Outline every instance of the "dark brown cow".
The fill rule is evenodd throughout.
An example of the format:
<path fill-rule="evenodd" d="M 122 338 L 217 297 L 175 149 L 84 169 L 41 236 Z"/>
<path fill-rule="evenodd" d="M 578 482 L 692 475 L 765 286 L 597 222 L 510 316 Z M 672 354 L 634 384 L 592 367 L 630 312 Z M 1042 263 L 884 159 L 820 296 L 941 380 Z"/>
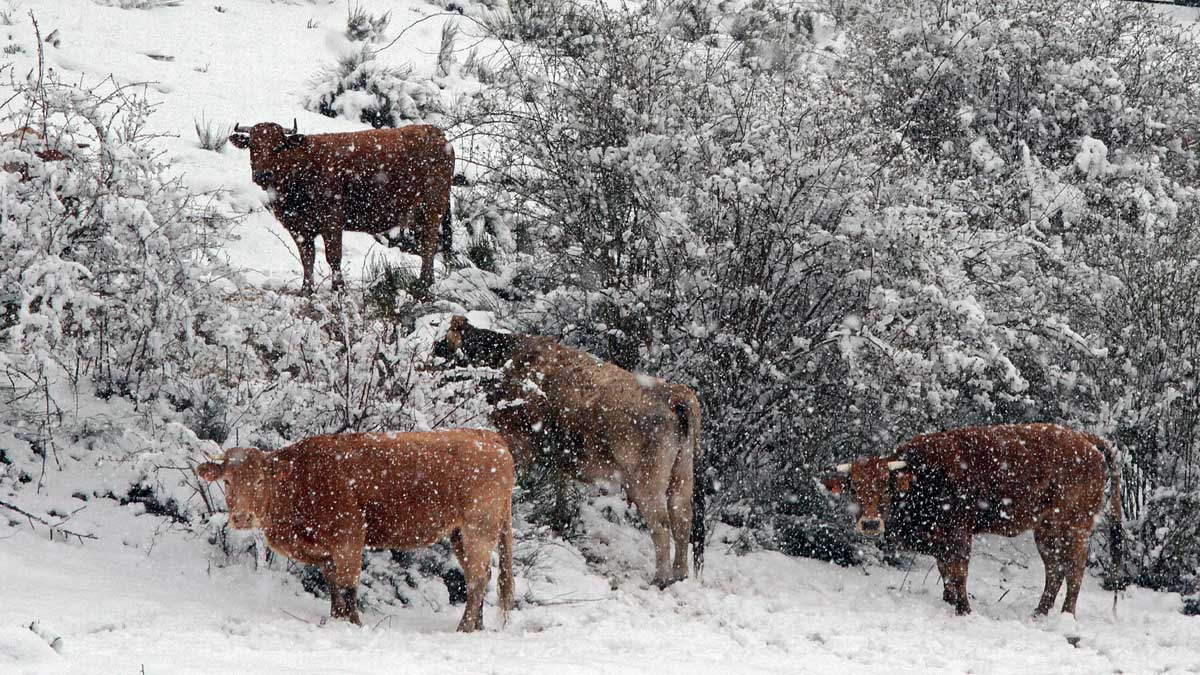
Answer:
<path fill-rule="evenodd" d="M 223 461 L 201 463 L 195 472 L 206 481 L 224 480 L 230 525 L 237 529 L 261 528 L 270 547 L 286 557 L 322 568 L 331 591 L 331 616 L 360 624 L 355 600 L 363 548 L 414 548 L 427 546 L 449 535 L 467 582 L 467 603 L 457 630 L 468 632 L 482 628 L 482 606 L 490 574 L 490 553 L 499 544 L 499 595 L 502 618 L 513 605 L 511 498 L 515 465 L 501 436 L 484 430 L 459 429 L 424 433 L 360 433 L 311 437 L 272 453 L 240 447 L 227 452 Z"/>
<path fill-rule="evenodd" d="M 1099 437 L 1050 424 L 1024 424 L 965 428 L 914 437 L 889 456 L 866 458 L 838 466 L 838 474 L 823 481 L 832 492 L 851 491 L 859 508 L 855 528 L 870 537 L 888 533 L 901 547 L 934 556 L 944 583 L 943 599 L 963 615 L 970 612 L 966 583 L 973 534 L 990 533 L 1013 537 L 1032 529 L 1045 567 L 1045 588 L 1035 613 L 1047 614 L 1066 578 L 1067 591 L 1061 611 L 1074 614 L 1085 568 L 1088 540 L 1102 509 L 1106 472 L 1111 484 L 1110 544 L 1116 570 L 1121 568 L 1121 496 L 1119 472 L 1111 445 Z"/>
<path fill-rule="evenodd" d="M 433 283 L 433 262 L 441 236 L 449 246 L 450 191 L 454 166 L 454 151 L 439 128 L 427 125 L 414 125 L 391 129 L 305 135 L 273 123 L 260 123 L 246 129 L 236 124 L 229 141 L 238 148 L 249 148 L 253 182 L 274 195 L 270 205 L 276 217 L 294 239 L 300 252 L 306 293 L 312 291 L 316 236 L 324 239 L 326 259 L 332 270 L 334 290 L 342 288 L 341 258 L 343 230 L 383 235 L 422 258 L 420 281 L 426 288 Z"/>
<path fill-rule="evenodd" d="M 702 566 L 704 541 L 703 492 L 694 487 L 703 470 L 699 455 L 700 405 L 692 389 L 645 375 L 634 374 L 577 349 L 566 347 L 545 337 L 508 334 L 472 327 L 464 316 L 454 316 L 446 336 L 434 346 L 434 356 L 503 370 L 498 387 L 488 395 L 495 407 L 489 418 L 505 438 L 519 465 L 528 465 L 535 456 L 549 457 L 560 468 L 585 481 L 618 479 L 648 525 L 655 550 L 655 585 L 663 587 L 688 576 L 687 550 L 690 543 L 697 570 Z"/>

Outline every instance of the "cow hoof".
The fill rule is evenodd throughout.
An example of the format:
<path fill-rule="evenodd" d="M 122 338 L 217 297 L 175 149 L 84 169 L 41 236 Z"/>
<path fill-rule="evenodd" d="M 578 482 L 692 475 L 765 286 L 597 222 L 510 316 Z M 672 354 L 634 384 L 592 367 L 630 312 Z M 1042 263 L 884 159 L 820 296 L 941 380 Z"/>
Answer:
<path fill-rule="evenodd" d="M 963 616 L 971 614 L 972 609 L 968 606 L 957 606 L 956 609 L 956 614 L 959 616 Z"/>
<path fill-rule="evenodd" d="M 677 582 L 680 579 L 670 578 L 668 579 L 654 579 L 651 583 L 660 590 L 663 590 Z"/>

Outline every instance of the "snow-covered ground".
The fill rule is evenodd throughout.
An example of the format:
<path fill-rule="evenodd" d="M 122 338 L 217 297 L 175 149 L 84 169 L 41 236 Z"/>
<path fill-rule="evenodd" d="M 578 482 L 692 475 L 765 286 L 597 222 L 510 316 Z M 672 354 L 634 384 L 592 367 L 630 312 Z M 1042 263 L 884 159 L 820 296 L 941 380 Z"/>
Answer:
<path fill-rule="evenodd" d="M 300 672 L 697 673 L 701 672 L 876 673 L 1158 673 L 1200 671 L 1200 648 L 1195 639 L 1197 619 L 1179 614 L 1179 596 L 1135 589 L 1123 596 L 1114 619 L 1110 596 L 1090 575 L 1080 600 L 1078 622 L 1062 616 L 1039 621 L 1029 618 L 1041 589 L 1041 571 L 1029 539 L 979 538 L 970 574 L 975 614 L 959 618 L 942 600 L 939 579 L 929 560 L 919 557 L 909 571 L 887 568 L 849 569 L 765 551 L 736 557 L 716 534 L 702 581 L 690 580 L 660 591 L 644 583 L 650 548 L 646 534 L 621 525 L 596 528 L 615 557 L 598 569 L 588 566 L 574 547 L 553 539 L 528 539 L 517 546 L 518 606 L 506 627 L 497 628 L 493 591 L 485 611 L 486 632 L 470 635 L 453 633 L 461 611 L 432 589 L 426 603 L 363 614 L 364 627 L 318 621 L 329 613 L 327 603 L 304 592 L 295 578 L 282 571 L 212 564 L 213 546 L 131 506 L 96 499 L 70 522 L 77 531 L 97 533 L 98 541 L 53 542 L 18 519 L 0 521 L 0 564 L 5 590 L 0 609 L 0 671 L 97 673 L 176 672 Z"/>
<path fill-rule="evenodd" d="M 319 623 L 329 604 L 308 594 L 283 569 L 216 564 L 215 549 L 201 536 L 132 505 L 94 498 L 70 520 L 70 528 L 99 537 L 85 541 L 49 541 L 46 529 L 0 509 L 0 672 L 509 672 L 1070 673 L 1200 672 L 1200 620 L 1180 614 L 1180 597 L 1133 588 L 1113 615 L 1110 595 L 1089 575 L 1079 603 L 1079 621 L 1029 618 L 1043 584 L 1041 567 L 1030 539 L 979 538 L 970 578 L 975 614 L 959 618 L 942 602 L 940 581 L 928 558 L 917 558 L 911 569 L 841 567 L 765 552 L 734 556 L 722 530 L 712 536 L 705 576 L 659 591 L 648 586 L 650 542 L 642 531 L 589 518 L 590 552 L 607 554 L 606 562 L 590 566 L 575 546 L 546 537 L 529 538 L 517 546 L 519 606 L 506 627 L 498 628 L 490 597 L 484 634 L 454 634 L 461 609 L 432 589 L 424 604 L 364 612 L 364 627 Z M 68 80 L 146 82 L 159 107 L 149 123 L 166 155 L 196 192 L 215 192 L 231 211 L 246 213 L 225 253 L 256 284 L 299 286 L 299 266 L 290 237 L 262 207 L 263 194 L 250 182 L 247 153 L 228 146 L 220 154 L 198 148 L 192 124 L 200 116 L 223 124 L 297 120 L 302 130 L 314 132 L 362 128 L 302 110 L 299 101 L 313 73 L 340 49 L 346 4 L 287 0 L 185 0 L 177 6 L 124 10 L 88 0 L 36 0 L 23 3 L 35 12 L 44 35 L 57 30 L 62 42 L 46 49 L 47 63 Z M 382 58 L 431 72 L 442 18 L 413 26 Z M 439 8 L 412 0 L 366 1 L 368 11 L 392 10 L 391 34 Z M 12 57 L 20 76 L 33 64 L 34 44 L 29 20 L 20 13 L 0 37 L 25 49 Z M 344 266 L 353 279 L 372 255 L 386 254 L 369 236 L 348 234 Z M 51 488 L 52 497 L 0 494 L 42 514 L 83 506 Z M 318 253 L 319 275 L 329 272 Z"/>

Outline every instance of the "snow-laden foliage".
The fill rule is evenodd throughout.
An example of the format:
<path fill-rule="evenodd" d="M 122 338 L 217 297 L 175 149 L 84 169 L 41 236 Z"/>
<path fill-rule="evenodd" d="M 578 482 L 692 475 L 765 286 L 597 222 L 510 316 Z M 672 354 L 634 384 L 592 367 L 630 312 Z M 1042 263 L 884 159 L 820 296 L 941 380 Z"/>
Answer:
<path fill-rule="evenodd" d="M 533 296 L 526 326 L 561 336 L 625 365 L 696 385 L 705 406 L 705 444 L 718 501 L 793 519 L 825 509 L 812 479 L 833 461 L 887 450 L 914 433 L 967 424 L 1049 419 L 1083 425 L 1106 434 L 1155 471 L 1130 473 L 1156 482 L 1161 469 L 1192 475 L 1195 308 L 1185 300 L 1196 286 L 1195 159 L 1188 136 L 1200 120 L 1193 105 L 1198 51 L 1176 24 L 1143 7 L 1061 0 L 980 0 L 961 3 L 861 3 L 829 15 L 769 11 L 760 2 L 722 8 L 682 2 L 600 11 L 583 4 L 540 3 L 531 14 L 553 30 L 524 35 L 521 25 L 492 30 L 497 38 L 526 37 L 504 51 L 507 62 L 483 103 L 496 128 L 495 203 L 516 199 L 509 213 L 518 283 Z M 834 17 L 844 20 L 836 40 L 821 41 Z M 1130 434 L 1172 457 L 1151 459 Z"/>
<path fill-rule="evenodd" d="M 220 330 L 224 312 L 218 297 L 228 273 L 211 254 L 225 223 L 166 174 L 164 164 L 139 135 L 148 109 L 145 99 L 128 89 L 89 90 L 53 82 L 23 92 L 39 115 L 31 120 L 25 109 L 13 106 L 5 117 L 6 126 L 26 122 L 33 132 L 0 138 L 5 169 L 0 197 L 0 287 L 5 308 L 0 357 L 7 406 L 0 414 L 32 431 L 51 427 L 70 413 L 70 402 L 57 398 L 58 384 L 96 392 L 100 397 L 121 396 L 140 406 L 158 399 L 179 376 L 195 346 Z M 66 159 L 41 157 L 52 150 Z"/>
<path fill-rule="evenodd" d="M 394 315 L 366 312 L 358 296 L 311 301 L 288 294 L 251 288 L 216 256 L 216 245 L 227 235 L 228 222 L 174 180 L 140 131 L 149 109 L 144 98 L 129 88 L 86 89 L 54 82 L 22 89 L 23 102 L 10 106 L 5 127 L 28 123 L 49 141 L 44 144 L 34 133 L 0 138 L 3 188 L 0 197 L 0 299 L 4 309 L 0 329 L 0 423 L 42 453 L 64 448 L 98 453 L 91 460 L 133 460 L 124 485 L 111 485 L 113 494 L 124 495 L 131 484 L 145 483 L 190 509 L 198 507 L 195 478 L 175 470 L 230 442 L 274 448 L 308 435 L 346 430 L 431 428 L 477 414 L 469 396 L 457 394 L 459 405 L 441 405 L 438 379 L 415 372 L 428 352 L 430 335 L 407 332 Z M 47 161 L 36 153 L 57 148 L 67 159 Z M 118 412 L 129 417 L 128 426 L 105 421 Z M 109 401 L 105 415 L 95 415 L 98 399 Z M 161 480 L 156 469 L 171 468 Z"/>
<path fill-rule="evenodd" d="M 19 498 L 51 484 L 56 493 L 143 503 L 148 511 L 182 522 L 223 508 L 220 488 L 201 484 L 190 470 L 199 460 L 233 444 L 277 448 L 309 435 L 350 430 L 403 430 L 453 426 L 478 417 L 481 403 L 470 388 L 417 372 L 432 341 L 428 330 L 411 333 L 412 320 L 394 311 L 413 302 L 395 289 L 389 313 L 355 295 L 310 300 L 285 293 L 252 288 L 217 256 L 217 244 L 226 237 L 229 222 L 174 179 L 141 130 L 150 109 L 139 90 L 108 85 L 89 90 L 52 81 L 25 86 L 0 123 L 5 129 L 28 124 L 29 131 L 0 139 L 0 308 L 0 439 L 4 439 L 0 481 Z M 229 540 L 219 518 L 209 527 L 227 562 L 270 559 L 258 538 Z M 368 572 L 369 599 L 405 601 L 396 585 L 421 571 L 415 562 L 394 578 Z"/>
<path fill-rule="evenodd" d="M 952 268 L 964 277 L 996 340 L 996 358 L 1007 359 L 1024 410 L 1102 430 L 1134 463 L 1126 475 L 1127 515 L 1144 515 L 1143 532 L 1181 527 L 1158 520 L 1175 509 L 1141 509 L 1143 496 L 1158 485 L 1194 491 L 1197 477 L 1197 329 L 1200 313 L 1193 299 L 1200 288 L 1200 239 L 1194 227 L 1199 201 L 1193 135 L 1200 119 L 1195 101 L 1200 53 L 1193 36 L 1163 15 L 1141 6 L 1038 0 L 1004 2 L 908 3 L 888 12 L 864 13 L 853 36 L 847 71 L 857 89 L 870 93 L 868 112 L 891 137 L 881 137 L 880 150 L 896 154 L 888 169 L 902 172 L 914 193 L 908 203 L 956 220 L 962 263 Z M 1140 541 L 1151 560 L 1160 542 Z M 1157 561 L 1143 575 L 1163 576 Z"/>
<path fill-rule="evenodd" d="M 411 67 L 389 65 L 378 60 L 377 47 L 367 41 L 350 43 L 332 65 L 325 66 L 312 79 L 310 91 L 304 95 L 302 102 L 305 108 L 330 117 L 340 117 L 363 122 L 377 128 L 399 126 L 407 122 L 437 122 L 446 111 L 441 88 L 429 78 L 415 75 Z"/>

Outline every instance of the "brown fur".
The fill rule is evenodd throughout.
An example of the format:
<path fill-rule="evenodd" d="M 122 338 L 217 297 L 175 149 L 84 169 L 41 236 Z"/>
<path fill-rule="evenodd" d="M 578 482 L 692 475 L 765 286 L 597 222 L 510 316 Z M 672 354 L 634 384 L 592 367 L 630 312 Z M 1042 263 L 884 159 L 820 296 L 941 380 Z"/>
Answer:
<path fill-rule="evenodd" d="M 851 489 L 860 508 L 856 526 L 867 535 L 890 534 L 901 546 L 934 556 L 944 581 L 943 598 L 962 614 L 970 612 L 966 585 L 972 536 L 977 533 L 993 533 L 1011 537 L 1032 530 L 1046 570 L 1046 583 L 1036 614 L 1047 614 L 1065 579 L 1067 590 L 1061 611 L 1074 614 L 1086 562 L 1088 540 L 1103 505 L 1106 474 L 1112 481 L 1114 532 L 1120 533 L 1120 486 L 1111 449 L 1102 438 L 1050 424 L 1027 424 L 964 428 L 914 437 L 887 457 L 862 458 L 850 465 L 848 475 L 831 477 L 824 482 L 834 492 Z M 906 461 L 905 467 L 889 470 L 888 462 Z"/>
<path fill-rule="evenodd" d="M 40 149 L 29 150 L 33 155 L 46 162 L 55 162 L 69 159 L 69 155 L 57 149 L 51 147 L 47 144 L 43 135 L 30 127 L 26 126 L 3 136 L 7 139 L 16 139 L 18 148 L 25 150 L 27 145 L 32 146 L 42 145 Z M 29 181 L 29 164 L 14 161 L 5 163 L 1 168 L 6 172 L 20 174 L 20 181 Z M 81 148 L 88 147 L 85 143 L 75 146 Z"/>
<path fill-rule="evenodd" d="M 259 186 L 276 194 L 271 205 L 275 216 L 295 240 L 301 256 L 305 291 L 312 292 L 316 236 L 324 239 L 326 259 L 332 270 L 334 289 L 344 287 L 340 268 L 343 231 L 385 234 L 394 239 L 406 230 L 412 233 L 413 244 L 407 249 L 422 257 L 421 282 L 427 287 L 433 283 L 433 259 L 437 252 L 443 220 L 449 217 L 450 193 L 454 164 L 454 151 L 441 130 L 428 124 L 357 132 L 304 135 L 290 132 L 273 123 L 261 123 L 229 136 L 235 147 L 250 149 L 252 177 Z"/>
<path fill-rule="evenodd" d="M 553 462 L 584 481 L 618 479 L 648 524 L 655 549 L 655 583 L 664 586 L 688 576 L 687 550 L 691 542 L 697 567 L 703 559 L 703 522 L 694 528 L 694 518 L 703 519 L 694 509 L 695 475 L 699 470 L 700 402 L 689 387 L 629 372 L 582 351 L 558 344 L 546 337 L 506 334 L 475 328 L 464 317 L 455 316 L 445 337 L 435 346 L 434 355 L 452 358 L 458 355 L 470 363 L 504 369 L 499 386 L 488 395 L 495 407 L 489 418 L 504 437 L 519 465 L 527 465 L 542 453 L 549 453 Z"/>
<path fill-rule="evenodd" d="M 502 617 L 513 605 L 511 498 L 514 481 L 513 459 L 500 435 L 484 430 L 459 429 L 433 432 L 341 434 L 311 437 L 272 453 L 240 448 L 228 451 L 224 462 L 207 462 L 197 467 L 196 474 L 208 481 L 224 479 L 231 526 L 240 530 L 260 526 L 270 547 L 286 557 L 322 568 L 331 590 L 331 615 L 359 624 L 356 593 L 363 548 L 420 548 L 449 536 L 467 582 L 467 603 L 458 631 L 468 632 L 482 628 L 482 605 L 490 574 L 490 552 L 500 544 L 499 594 Z"/>

